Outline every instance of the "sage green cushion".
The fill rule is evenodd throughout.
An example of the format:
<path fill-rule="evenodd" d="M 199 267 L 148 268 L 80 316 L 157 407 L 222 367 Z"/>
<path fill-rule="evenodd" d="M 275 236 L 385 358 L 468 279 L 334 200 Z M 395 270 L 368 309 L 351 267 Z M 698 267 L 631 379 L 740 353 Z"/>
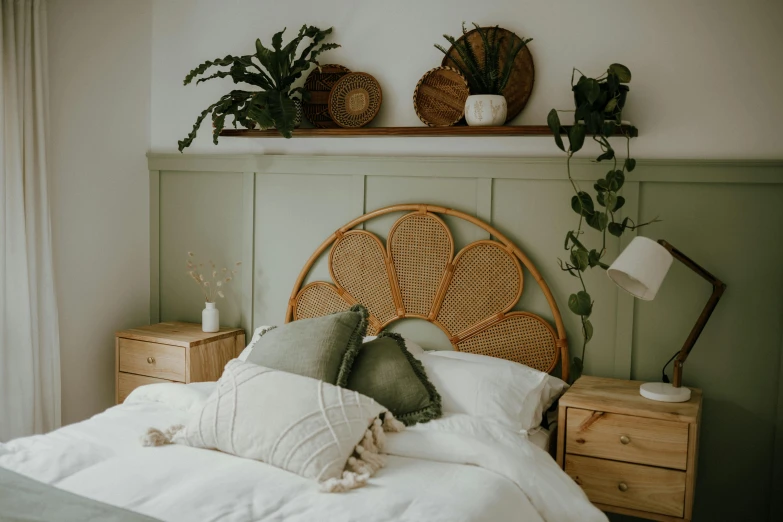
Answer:
<path fill-rule="evenodd" d="M 363 337 L 366 333 L 368 311 L 361 305 L 355 305 L 348 311 L 315 318 L 298 320 L 266 331 L 258 340 L 246 360 L 262 366 L 317 379 L 335 385 L 345 387 L 356 355 L 362 346 Z"/>
<path fill-rule="evenodd" d="M 399 334 L 383 332 L 374 340 L 364 344 L 356 357 L 354 364 L 348 379 L 348 388 L 374 399 L 393 413 L 395 417 L 407 425 L 423 422 L 440 417 L 442 413 L 440 396 L 434 386 L 427 377 L 424 367 L 407 349 L 403 338 Z"/>

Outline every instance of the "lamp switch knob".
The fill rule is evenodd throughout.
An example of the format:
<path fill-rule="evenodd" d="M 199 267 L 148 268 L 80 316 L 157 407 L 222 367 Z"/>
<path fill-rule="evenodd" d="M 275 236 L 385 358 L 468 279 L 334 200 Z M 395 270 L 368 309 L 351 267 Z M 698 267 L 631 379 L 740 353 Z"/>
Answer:
<path fill-rule="evenodd" d="M 628 487 L 626 483 L 622 482 L 620 484 L 619 482 L 618 489 L 622 492 L 626 492 L 628 489 Z"/>
<path fill-rule="evenodd" d="M 620 442 L 624 445 L 626 445 L 630 443 L 630 438 L 626 435 L 622 435 L 620 438 Z"/>

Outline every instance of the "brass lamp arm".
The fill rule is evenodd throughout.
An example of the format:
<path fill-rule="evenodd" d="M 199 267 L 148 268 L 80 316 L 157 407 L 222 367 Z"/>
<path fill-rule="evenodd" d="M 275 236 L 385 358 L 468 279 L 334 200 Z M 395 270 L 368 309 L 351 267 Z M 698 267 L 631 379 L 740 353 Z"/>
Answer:
<path fill-rule="evenodd" d="M 665 240 L 658 240 L 658 243 L 666 249 L 672 256 L 706 280 L 711 283 L 713 287 L 713 291 L 696 323 L 687 338 L 683 346 L 677 356 L 674 362 L 673 383 L 673 387 L 677 388 L 681 387 L 683 365 L 710 317 L 726 288 L 726 284 L 721 281 L 705 269 L 692 260 Z"/>

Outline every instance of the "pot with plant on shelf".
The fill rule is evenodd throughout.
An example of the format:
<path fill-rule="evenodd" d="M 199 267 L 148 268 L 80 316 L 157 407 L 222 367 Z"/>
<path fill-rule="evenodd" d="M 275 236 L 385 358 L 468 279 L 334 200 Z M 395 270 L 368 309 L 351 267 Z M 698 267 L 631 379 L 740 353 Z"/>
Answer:
<path fill-rule="evenodd" d="M 309 93 L 302 87 L 293 87 L 294 82 L 313 65 L 319 66 L 317 58 L 320 53 L 340 46 L 334 43 L 320 43 L 331 33 L 333 29 L 321 30 L 317 27 L 304 25 L 294 39 L 283 47 L 282 39 L 285 29 L 273 35 L 271 49 L 266 47 L 257 38 L 255 54 L 240 56 L 228 56 L 203 63 L 188 73 L 183 84 L 187 85 L 213 67 L 229 68 L 198 79 L 197 84 L 211 79 L 230 77 L 234 83 L 248 84 L 261 89 L 254 91 L 234 89 L 201 112 L 187 137 L 177 143 L 180 153 L 192 143 L 203 120 L 211 114 L 213 126 L 213 143 L 217 145 L 219 136 L 225 125 L 226 117 L 232 117 L 234 128 L 238 124 L 248 129 L 276 129 L 284 138 L 291 138 L 294 129 L 302 122 L 302 100 L 309 99 Z M 297 57 L 298 47 L 306 39 L 312 40 Z"/>
<path fill-rule="evenodd" d="M 452 45 L 449 50 L 438 44 L 434 46 L 441 51 L 462 74 L 468 82 L 470 92 L 465 105 L 465 119 L 469 126 L 496 126 L 503 125 L 507 119 L 508 104 L 504 93 L 514 68 L 514 63 L 518 54 L 532 39 L 519 37 L 515 34 L 498 27 L 481 27 L 474 23 L 475 31 L 479 36 L 481 44 L 480 48 L 471 43 L 469 32 L 463 22 L 462 28 L 463 36 L 458 39 L 448 35 L 442 35 Z M 452 57 L 454 51 L 459 59 Z"/>

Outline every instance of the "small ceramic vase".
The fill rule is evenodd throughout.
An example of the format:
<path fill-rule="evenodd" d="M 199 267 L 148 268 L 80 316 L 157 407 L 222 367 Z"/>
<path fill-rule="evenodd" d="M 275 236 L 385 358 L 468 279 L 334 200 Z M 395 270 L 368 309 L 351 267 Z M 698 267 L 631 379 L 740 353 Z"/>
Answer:
<path fill-rule="evenodd" d="M 504 124 L 507 116 L 507 103 L 505 97 L 501 95 L 472 95 L 467 98 L 465 106 L 465 118 L 468 125 L 473 126 L 500 126 Z"/>
<path fill-rule="evenodd" d="M 218 332 L 220 327 L 219 324 L 219 312 L 214 302 L 205 302 L 205 308 L 202 312 L 202 329 L 204 332 L 211 333 Z"/>

